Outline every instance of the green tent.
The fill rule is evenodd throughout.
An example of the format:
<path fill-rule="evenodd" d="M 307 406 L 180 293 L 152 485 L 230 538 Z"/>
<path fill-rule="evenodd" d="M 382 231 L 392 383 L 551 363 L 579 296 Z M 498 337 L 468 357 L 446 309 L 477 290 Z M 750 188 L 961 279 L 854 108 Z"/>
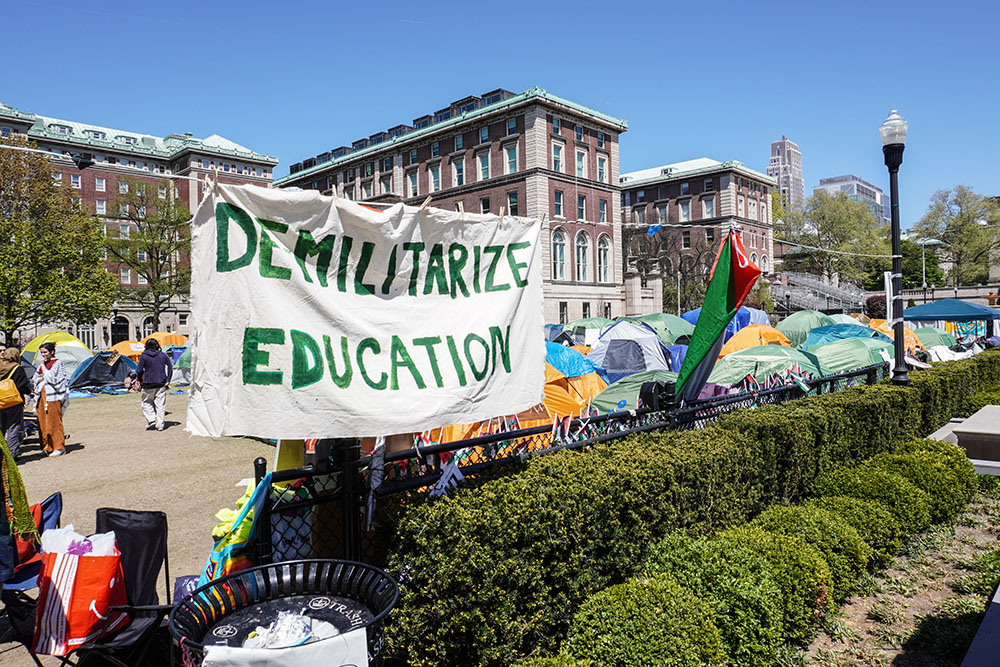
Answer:
<path fill-rule="evenodd" d="M 944 330 L 933 327 L 922 327 L 914 329 L 914 333 L 925 347 L 930 347 L 943 345 L 949 347 L 956 345 L 956 340 L 954 335 Z"/>
<path fill-rule="evenodd" d="M 777 324 L 775 328 L 788 338 L 793 347 L 800 347 L 806 339 L 810 330 L 818 327 L 831 325 L 836 323 L 831 317 L 814 310 L 803 310 L 794 313 Z"/>
<path fill-rule="evenodd" d="M 747 348 L 727 355 L 718 361 L 707 381 L 730 386 L 739 383 L 748 375 L 753 375 L 758 381 L 763 382 L 764 378 L 775 372 L 784 372 L 797 363 L 801 370 L 810 374 L 815 378 L 828 374 L 827 369 L 813 353 L 777 345 L 765 345 Z"/>
<path fill-rule="evenodd" d="M 861 324 L 861 322 L 857 319 L 845 314 L 833 314 L 828 316 L 837 324 Z"/>
<path fill-rule="evenodd" d="M 639 321 L 647 324 L 654 329 L 660 339 L 667 345 L 673 345 L 681 337 L 685 336 L 690 337 L 694 330 L 694 326 L 680 317 L 665 313 L 657 313 L 635 317 L 619 318 L 629 321 Z"/>
<path fill-rule="evenodd" d="M 174 365 L 175 367 L 180 368 L 185 368 L 189 369 L 191 366 L 191 360 L 192 348 L 189 346 L 181 355 L 177 360 Z"/>
<path fill-rule="evenodd" d="M 884 362 L 881 351 L 887 351 L 891 359 L 893 352 L 893 344 L 876 338 L 845 338 L 810 347 L 811 351 L 831 374 L 837 374 Z"/>
<path fill-rule="evenodd" d="M 602 414 L 611 411 L 620 411 L 636 409 L 636 402 L 643 383 L 656 381 L 669 382 L 676 382 L 677 373 L 663 370 L 649 370 L 630 375 L 611 384 L 597 395 L 592 401 L 591 406 Z M 625 401 L 625 405 L 619 406 L 620 401 Z"/>
<path fill-rule="evenodd" d="M 604 317 L 590 317 L 569 322 L 563 326 L 563 331 L 573 337 L 575 344 L 580 344 L 593 345 L 604 328 L 613 323 L 613 321 Z"/>

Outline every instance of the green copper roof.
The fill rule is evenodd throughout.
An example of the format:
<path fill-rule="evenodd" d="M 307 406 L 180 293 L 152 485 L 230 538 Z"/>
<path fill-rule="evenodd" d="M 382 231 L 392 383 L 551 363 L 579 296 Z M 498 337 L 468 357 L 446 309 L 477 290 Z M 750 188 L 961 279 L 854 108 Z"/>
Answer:
<path fill-rule="evenodd" d="M 479 117 L 535 99 L 540 99 L 571 108 L 576 111 L 601 120 L 614 126 L 621 131 L 626 131 L 628 127 L 628 120 L 611 116 L 555 95 L 537 86 L 522 93 L 479 108 L 474 110 L 465 112 L 451 118 L 379 143 L 317 164 L 313 166 L 275 180 L 274 185 L 279 186 L 291 180 L 297 180 L 307 175 L 327 169 L 332 166 L 353 160 L 371 153 L 379 152 L 392 145 L 405 143 Z"/>
<path fill-rule="evenodd" d="M 736 160 L 721 162 L 707 158 L 695 159 L 627 173 L 621 174 L 619 180 L 621 186 L 631 188 L 636 186 L 671 180 L 691 178 L 699 175 L 722 170 L 734 170 L 762 180 L 771 185 L 777 185 L 775 179 L 765 174 L 749 168 Z"/>
<path fill-rule="evenodd" d="M 188 134 L 183 135 L 173 134 L 163 138 L 155 136 L 37 115 L 20 111 L 0 102 L 0 119 L 9 118 L 23 121 L 34 121 L 27 135 L 33 139 L 70 143 L 96 150 L 116 151 L 163 159 L 172 159 L 185 150 L 189 150 L 273 164 L 278 164 L 278 158 L 258 153 L 215 134 L 201 140 Z"/>

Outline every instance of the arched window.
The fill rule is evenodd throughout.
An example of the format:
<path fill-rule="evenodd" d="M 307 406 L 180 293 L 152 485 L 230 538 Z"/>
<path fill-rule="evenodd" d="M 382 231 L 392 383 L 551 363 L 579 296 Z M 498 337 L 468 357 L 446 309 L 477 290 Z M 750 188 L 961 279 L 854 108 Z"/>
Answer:
<path fill-rule="evenodd" d="M 576 277 L 577 281 L 584 282 L 589 280 L 589 235 L 585 232 L 580 231 L 577 235 L 576 240 L 576 253 L 575 257 Z"/>
<path fill-rule="evenodd" d="M 597 253 L 597 282 L 606 283 L 610 282 L 611 260 L 611 243 L 608 235 L 602 235 L 599 239 Z"/>
<path fill-rule="evenodd" d="M 755 265 L 757 265 L 758 259 L 756 253 L 752 253 L 750 257 L 751 262 Z"/>
<path fill-rule="evenodd" d="M 664 273 L 669 274 L 673 273 L 672 261 L 668 258 L 664 258 L 662 261 L 662 269 Z"/>
<path fill-rule="evenodd" d="M 552 240 L 552 280 L 566 280 L 565 269 L 566 236 L 560 229 L 553 233 Z"/>
<path fill-rule="evenodd" d="M 152 316 L 144 318 L 142 326 L 143 338 L 144 338 L 154 333 L 154 321 Z"/>
<path fill-rule="evenodd" d="M 767 256 L 761 255 L 759 267 L 763 273 L 767 274 L 769 270 L 768 265 L 768 260 Z"/>

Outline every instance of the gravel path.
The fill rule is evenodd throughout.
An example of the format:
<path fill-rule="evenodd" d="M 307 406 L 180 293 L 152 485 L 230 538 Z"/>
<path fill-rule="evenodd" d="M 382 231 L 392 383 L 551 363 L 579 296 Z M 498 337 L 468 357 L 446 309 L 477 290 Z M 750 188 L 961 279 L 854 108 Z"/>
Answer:
<path fill-rule="evenodd" d="M 232 507 L 244 491 L 236 483 L 253 475 L 253 459 L 264 455 L 272 465 L 274 447 L 251 439 L 194 437 L 184 431 L 187 395 L 167 395 L 167 427 L 163 432 L 146 431 L 137 394 L 106 396 L 73 400 L 65 416 L 68 454 L 55 458 L 44 457 L 33 437 L 22 450 L 19 465 L 30 503 L 39 502 L 55 491 L 62 491 L 64 502 L 62 526 L 72 523 L 78 532 L 87 535 L 95 530 L 95 510 L 100 507 L 165 511 L 168 516 L 170 577 L 199 573 L 213 543 L 210 533 L 217 521 L 213 515 L 222 507 Z M 29 656 L 18 644 L 1 644 L 0 666 L 31 665 Z"/>

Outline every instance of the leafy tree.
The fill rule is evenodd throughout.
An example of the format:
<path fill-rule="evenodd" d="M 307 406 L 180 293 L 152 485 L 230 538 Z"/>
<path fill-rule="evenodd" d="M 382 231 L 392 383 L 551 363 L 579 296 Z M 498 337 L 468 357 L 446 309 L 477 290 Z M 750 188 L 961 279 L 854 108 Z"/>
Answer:
<path fill-rule="evenodd" d="M 101 226 L 72 197 L 68 187 L 61 187 L 53 180 L 48 159 L 42 155 L 0 148 L 0 238 L 5 239 L 0 246 L 0 329 L 7 344 L 12 344 L 14 332 L 21 326 L 38 322 L 68 321 L 78 323 L 91 323 L 108 311 L 114 298 L 115 280 L 103 267 Z M 0 144 L 30 147 L 21 136 L 15 135 L 6 139 L 0 138 Z"/>
<path fill-rule="evenodd" d="M 888 258 L 865 257 L 859 255 L 890 255 L 889 227 L 876 219 L 865 204 L 848 199 L 845 193 L 830 194 L 820 190 L 807 199 L 804 210 L 785 209 L 781 220 L 776 222 L 775 240 L 783 239 L 809 247 L 797 248 L 782 259 L 784 266 L 830 278 L 837 276 L 849 282 L 860 283 L 873 271 L 883 271 L 891 265 Z"/>
<path fill-rule="evenodd" d="M 945 284 L 945 276 L 939 265 L 939 260 L 932 247 L 922 248 L 920 244 L 909 240 L 902 240 L 902 260 L 903 288 L 908 289 L 914 289 L 922 287 L 925 274 L 927 285 L 941 286 Z"/>
<path fill-rule="evenodd" d="M 132 222 L 137 228 L 105 240 L 110 258 L 128 268 L 140 278 L 138 287 L 124 286 L 120 288 L 118 298 L 134 304 L 152 315 L 154 330 L 159 330 L 161 314 L 168 308 L 172 299 L 188 296 L 190 286 L 190 271 L 188 262 L 190 253 L 189 223 L 191 215 L 186 204 L 176 196 L 173 184 L 165 178 L 156 184 L 123 177 L 115 203 L 118 218 Z"/>
<path fill-rule="evenodd" d="M 913 231 L 918 238 L 935 239 L 942 241 L 943 245 L 935 246 L 950 266 L 947 272 L 949 281 L 954 285 L 971 284 L 982 282 L 987 279 L 991 262 L 1000 250 L 1000 211 L 995 200 L 976 193 L 969 187 L 960 185 L 951 190 L 939 190 L 933 196 L 927 212 L 913 227 Z"/>

